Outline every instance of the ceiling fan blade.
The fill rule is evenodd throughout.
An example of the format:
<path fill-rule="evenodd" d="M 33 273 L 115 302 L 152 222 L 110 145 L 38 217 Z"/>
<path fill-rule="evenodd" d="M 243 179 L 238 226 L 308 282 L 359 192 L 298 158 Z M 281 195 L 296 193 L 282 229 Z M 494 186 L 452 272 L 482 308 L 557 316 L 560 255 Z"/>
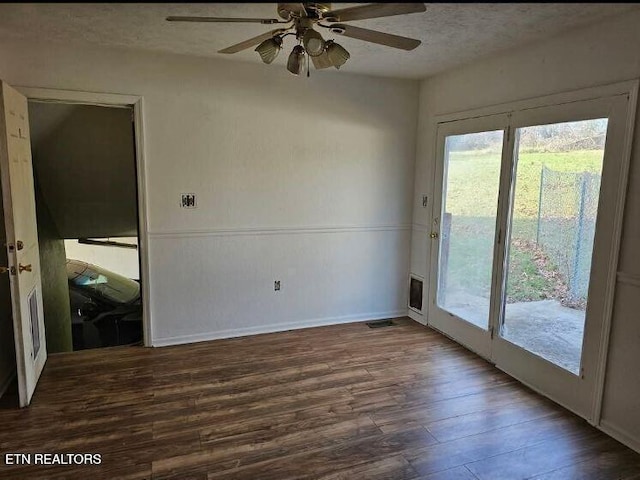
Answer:
<path fill-rule="evenodd" d="M 321 54 L 322 55 L 316 56 L 308 56 L 311 58 L 315 68 L 318 69 L 322 69 L 332 67 L 333 65 L 326 52 L 326 51 Z"/>
<path fill-rule="evenodd" d="M 420 40 L 395 35 L 357 27 L 349 25 L 333 24 L 330 28 L 334 33 L 338 33 L 344 36 L 357 39 L 404 50 L 413 50 L 421 44 Z"/>
<path fill-rule="evenodd" d="M 337 22 L 343 22 L 347 21 L 368 19 L 398 15 L 422 12 L 426 11 L 426 6 L 422 3 L 373 3 L 375 4 L 346 8 L 327 12 L 322 16 L 326 21 Z"/>
<path fill-rule="evenodd" d="M 233 54 L 259 44 L 263 41 L 274 36 L 287 31 L 284 29 L 277 29 L 271 31 L 244 41 L 226 48 L 218 51 L 218 53 Z"/>
<path fill-rule="evenodd" d="M 197 22 L 220 23 L 259 23 L 263 24 L 286 23 L 276 19 L 245 18 L 235 18 L 213 17 L 202 17 L 180 16 L 170 16 L 165 19 L 171 22 Z"/>

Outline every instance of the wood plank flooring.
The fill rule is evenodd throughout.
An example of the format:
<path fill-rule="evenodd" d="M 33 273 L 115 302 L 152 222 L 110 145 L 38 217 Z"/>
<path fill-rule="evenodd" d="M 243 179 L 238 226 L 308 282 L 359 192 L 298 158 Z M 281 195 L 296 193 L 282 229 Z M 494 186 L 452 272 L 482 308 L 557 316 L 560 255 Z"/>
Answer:
<path fill-rule="evenodd" d="M 4 398 L 0 410 L 0 479 L 252 479 L 403 479 L 490 480 L 621 479 L 640 478 L 640 456 L 551 402 L 533 392 L 442 335 L 405 318 L 392 327 L 369 329 L 363 322 L 164 348 L 120 347 L 50 356 L 30 409 L 13 409 Z M 102 463 L 97 466 L 5 466 L 4 453 L 66 453 L 101 453 Z"/>

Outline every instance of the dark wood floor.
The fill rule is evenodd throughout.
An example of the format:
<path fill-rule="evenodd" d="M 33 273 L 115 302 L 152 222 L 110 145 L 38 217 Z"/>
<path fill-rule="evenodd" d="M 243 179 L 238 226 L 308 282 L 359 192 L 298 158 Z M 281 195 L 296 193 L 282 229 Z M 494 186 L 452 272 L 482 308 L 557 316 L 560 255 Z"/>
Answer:
<path fill-rule="evenodd" d="M 30 409 L 0 408 L 0 452 L 101 453 L 101 466 L 6 466 L 0 457 L 0 478 L 109 479 L 267 479 L 310 478 L 335 479 L 556 479 L 640 479 L 640 456 L 517 382 L 448 339 L 409 320 L 401 318 L 396 326 L 370 330 L 364 323 L 326 327 L 164 348 L 121 347 L 50 356 Z"/>

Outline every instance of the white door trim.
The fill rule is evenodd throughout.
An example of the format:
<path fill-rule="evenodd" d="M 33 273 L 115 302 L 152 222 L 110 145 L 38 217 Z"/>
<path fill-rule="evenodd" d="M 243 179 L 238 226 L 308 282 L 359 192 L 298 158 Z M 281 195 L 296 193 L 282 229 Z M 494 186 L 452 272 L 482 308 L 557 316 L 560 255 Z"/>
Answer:
<path fill-rule="evenodd" d="M 518 100 L 476 108 L 469 110 L 440 114 L 434 116 L 434 123 L 436 124 L 504 113 L 508 113 L 546 106 L 561 105 L 561 104 L 612 96 L 629 94 L 633 100 L 634 92 L 637 92 L 640 80 L 635 79 L 625 81 L 558 93 L 549 95 Z"/>
<path fill-rule="evenodd" d="M 144 98 L 140 95 L 133 95 L 97 92 L 86 92 L 71 90 L 25 87 L 14 87 L 26 96 L 28 100 L 35 100 L 56 103 L 72 103 L 113 107 L 133 107 L 134 116 L 138 203 L 139 254 L 141 267 L 143 315 L 143 333 L 145 346 L 152 346 L 153 337 L 150 295 L 150 278 L 148 220 L 148 213 L 146 200 L 148 196 L 146 173 L 144 118 Z"/>
<path fill-rule="evenodd" d="M 614 229 L 610 254 L 611 266 L 607 289 L 604 300 L 604 308 L 605 316 L 603 320 L 602 333 L 600 340 L 599 357 L 597 366 L 595 390 L 593 409 L 593 424 L 601 426 L 601 415 L 604 396 L 606 372 L 615 294 L 617 275 L 622 237 L 624 214 L 633 141 L 640 80 L 630 82 L 625 82 L 629 89 L 625 92 L 628 96 L 627 115 L 622 151 L 621 166 L 618 182 L 616 205 L 613 220 Z"/>

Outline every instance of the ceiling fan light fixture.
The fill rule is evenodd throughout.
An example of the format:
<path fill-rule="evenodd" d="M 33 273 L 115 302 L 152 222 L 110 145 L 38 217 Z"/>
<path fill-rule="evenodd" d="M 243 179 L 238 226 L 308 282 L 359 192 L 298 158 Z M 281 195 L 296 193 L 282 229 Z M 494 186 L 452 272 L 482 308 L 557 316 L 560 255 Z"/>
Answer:
<path fill-rule="evenodd" d="M 309 27 L 305 32 L 303 36 L 303 44 L 306 51 L 309 55 L 315 57 L 320 56 L 324 52 L 325 48 L 325 42 L 320 33 L 316 31 Z"/>
<path fill-rule="evenodd" d="M 304 48 L 300 45 L 296 45 L 289 56 L 287 64 L 287 70 L 295 75 L 300 75 L 304 70 L 305 63 L 306 57 Z"/>
<path fill-rule="evenodd" d="M 320 33 L 324 29 L 329 29 L 328 35 L 335 34 L 362 41 L 406 51 L 414 50 L 421 44 L 421 40 L 350 25 L 344 22 L 397 16 L 422 12 L 426 12 L 426 5 L 422 3 L 376 3 L 343 7 L 333 11 L 331 3 L 302 2 L 304 3 L 277 3 L 277 18 L 224 17 L 202 16 L 170 16 L 165 19 L 171 22 L 240 23 L 250 23 L 266 25 L 279 24 L 279 27 L 219 50 L 219 54 L 234 54 L 254 47 L 265 64 L 273 63 L 283 46 L 283 39 L 288 35 L 294 36 L 297 45 L 289 55 L 286 63 L 288 71 L 295 75 L 300 75 L 306 67 L 308 77 L 311 62 L 318 71 L 334 66 L 338 70 L 351 56 L 345 48 L 331 40 L 325 40 Z"/>
<path fill-rule="evenodd" d="M 274 36 L 274 37 L 266 39 L 255 48 L 255 51 L 258 52 L 261 58 L 264 63 L 268 64 L 272 63 L 279 53 L 282 45 L 282 38 L 278 36 Z"/>
<path fill-rule="evenodd" d="M 350 57 L 349 52 L 340 45 L 331 40 L 326 42 L 326 51 L 329 59 L 334 67 L 338 70 Z"/>

